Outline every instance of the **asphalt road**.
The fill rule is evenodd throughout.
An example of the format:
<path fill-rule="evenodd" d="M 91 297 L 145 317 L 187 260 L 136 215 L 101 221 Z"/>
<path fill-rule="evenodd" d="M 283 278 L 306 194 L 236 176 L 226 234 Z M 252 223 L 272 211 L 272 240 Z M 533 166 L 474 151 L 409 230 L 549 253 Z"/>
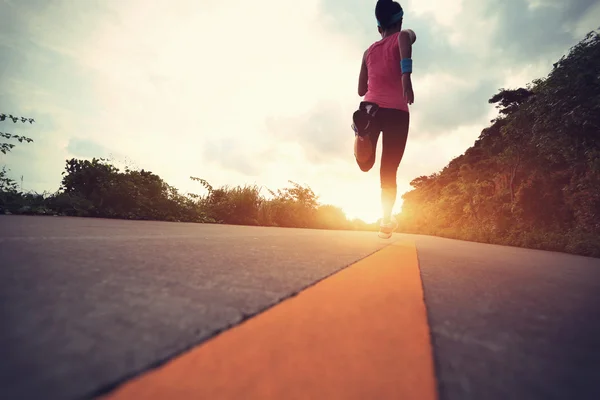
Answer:
<path fill-rule="evenodd" d="M 461 400 L 540 399 L 600 399 L 600 259 L 582 257 L 565 254 L 474 243 L 422 236 L 415 237 L 428 312 L 441 399 Z"/>
<path fill-rule="evenodd" d="M 49 217 L 0 216 L 0 327 L 0 397 L 8 399 L 75 399 L 95 393 L 160 361 L 165 360 L 289 296 L 387 245 L 372 234 L 253 227 Z"/>
<path fill-rule="evenodd" d="M 5 399 L 74 399 L 90 396 L 167 359 L 384 247 L 388 243 L 367 232 L 344 232 L 67 218 L 0 216 L 0 392 Z M 441 399 L 600 399 L 600 259 L 408 235 L 396 235 L 396 239 L 416 241 L 430 324 Z"/>

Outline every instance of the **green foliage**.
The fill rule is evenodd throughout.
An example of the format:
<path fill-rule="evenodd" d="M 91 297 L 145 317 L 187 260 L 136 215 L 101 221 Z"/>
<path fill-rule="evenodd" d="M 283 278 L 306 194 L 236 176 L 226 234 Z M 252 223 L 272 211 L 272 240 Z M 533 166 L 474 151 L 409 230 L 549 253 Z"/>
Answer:
<path fill-rule="evenodd" d="M 276 192 L 269 190 L 269 192 L 272 197 L 265 205 L 265 209 L 263 213 L 264 222 L 268 225 L 287 227 L 295 227 L 306 228 L 316 226 L 316 214 L 319 203 L 318 198 L 310 188 L 291 181 L 288 182 L 293 186 L 286 188 L 277 190 Z"/>
<path fill-rule="evenodd" d="M 262 188 L 255 185 L 232 187 L 225 186 L 215 190 L 206 180 L 192 176 L 191 179 L 200 183 L 209 192 L 204 196 L 192 195 L 211 220 L 221 223 L 244 225 L 252 225 L 286 227 L 333 229 L 353 229 L 353 225 L 349 222 L 341 209 L 330 205 L 320 205 L 317 197 L 309 187 L 289 181 L 291 186 L 275 191 L 266 189 L 269 197 L 262 196 Z"/>
<path fill-rule="evenodd" d="M 277 191 L 266 190 L 270 197 L 263 196 L 262 189 L 255 185 L 232 187 L 227 186 L 215 188 L 202 178 L 190 177 L 194 181 L 199 182 L 207 192 L 203 195 L 193 194 L 183 195 L 156 175 L 148 171 L 125 168 L 123 172 L 106 160 L 95 158 L 91 160 L 66 160 L 60 190 L 52 194 L 19 193 L 14 182 L 0 190 L 0 211 L 21 214 L 38 214 L 131 219 L 177 221 L 307 228 L 338 229 L 357 229 L 357 225 L 349 222 L 340 208 L 319 204 L 317 197 L 310 188 L 290 181 L 291 186 Z M 3 170 L 0 174 L 0 183 L 4 174 Z"/>
<path fill-rule="evenodd" d="M 208 193 L 206 196 L 191 195 L 192 198 L 196 199 L 197 203 L 206 214 L 210 220 L 215 222 L 242 225 L 259 225 L 259 218 L 260 210 L 264 201 L 260 194 L 260 189 L 256 186 L 248 186 L 231 188 L 227 186 L 215 189 L 205 180 L 200 178 L 191 177 L 192 180 L 199 182 L 207 189 Z"/>
<path fill-rule="evenodd" d="M 31 138 L 23 136 L 16 135 L 9 133 L 4 132 L 0 132 L 0 151 L 2 154 L 6 154 L 12 150 L 15 146 L 15 144 L 9 141 L 17 141 L 20 143 L 24 142 L 29 143 L 34 142 Z M 9 121 L 16 123 L 20 122 L 23 123 L 29 122 L 31 124 L 36 121 L 33 118 L 19 117 L 2 113 L 0 113 L 0 122 Z"/>
<path fill-rule="evenodd" d="M 17 184 L 14 180 L 9 178 L 7 172 L 8 171 L 5 166 L 2 166 L 2 168 L 0 171 L 0 192 L 5 193 L 14 193 L 18 192 L 18 188 Z"/>
<path fill-rule="evenodd" d="M 316 209 L 315 218 L 318 227 L 324 229 L 346 229 L 350 230 L 354 229 L 358 229 L 358 227 L 350 221 L 348 221 L 346 216 L 342 209 L 338 207 L 331 205 L 321 205 Z"/>
<path fill-rule="evenodd" d="M 414 189 L 403 195 L 404 203 L 400 218 L 405 231 L 440 235 L 477 241 L 573 252 L 586 255 L 600 256 L 600 74 L 600 33 L 592 32 L 556 63 L 548 78 L 536 80 L 526 88 L 511 90 L 502 89 L 488 101 L 498 106 L 501 115 L 488 128 L 484 129 L 476 143 L 462 155 L 451 161 L 440 173 L 417 178 L 410 183 Z"/>
<path fill-rule="evenodd" d="M 8 177 L 8 171 L 5 166 L 2 166 L 2 170 L 0 172 L 0 209 L 6 207 L 6 203 L 11 201 L 17 191 L 17 182 Z M 31 138 L 0 131 L 0 153 L 6 154 L 11 151 L 16 146 L 14 142 L 23 143 L 30 143 L 34 141 Z M 8 114 L 0 113 L 0 122 L 11 121 L 15 124 L 19 122 L 24 123 L 28 122 L 31 124 L 36 121 L 32 118 L 19 117 Z"/>
<path fill-rule="evenodd" d="M 122 172 L 105 160 L 95 158 L 91 161 L 71 159 L 67 161 L 60 192 L 52 200 L 53 208 L 62 214 L 67 215 L 135 219 L 205 222 L 205 216 L 197 202 L 190 198 L 179 194 L 177 190 L 163 181 L 159 176 L 145 170 L 135 171 L 127 168 Z"/>

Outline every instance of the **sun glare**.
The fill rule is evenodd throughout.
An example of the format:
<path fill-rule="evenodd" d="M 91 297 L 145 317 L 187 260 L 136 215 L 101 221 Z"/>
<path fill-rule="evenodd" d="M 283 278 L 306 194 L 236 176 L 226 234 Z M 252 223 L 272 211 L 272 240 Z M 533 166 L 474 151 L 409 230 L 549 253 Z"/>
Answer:
<path fill-rule="evenodd" d="M 373 223 L 378 221 L 381 216 L 381 212 L 376 209 L 369 212 L 365 212 L 365 210 L 359 210 L 362 212 L 353 212 L 354 207 L 342 207 L 346 216 L 350 220 L 359 219 L 367 223 Z"/>
<path fill-rule="evenodd" d="M 333 204 L 338 206 L 342 209 L 349 220 L 359 219 L 367 223 L 373 223 L 378 222 L 381 217 L 381 206 L 378 198 L 378 194 L 376 194 L 376 200 L 369 202 L 370 207 L 365 207 L 365 201 L 357 201 L 357 199 L 346 199 L 346 201 L 340 201 Z M 402 200 L 399 199 L 393 211 L 394 214 L 401 212 L 402 208 Z"/>

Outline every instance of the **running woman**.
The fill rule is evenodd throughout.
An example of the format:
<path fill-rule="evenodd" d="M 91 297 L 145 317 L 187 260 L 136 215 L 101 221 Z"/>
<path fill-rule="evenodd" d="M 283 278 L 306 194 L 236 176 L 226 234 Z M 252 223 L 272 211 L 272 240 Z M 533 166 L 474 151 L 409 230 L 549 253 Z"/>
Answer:
<path fill-rule="evenodd" d="M 355 158 L 362 171 L 367 172 L 374 166 L 377 143 L 381 132 L 382 136 L 382 150 L 380 170 L 381 196 L 383 215 L 380 225 L 379 238 L 390 239 L 398 224 L 392 213 L 397 194 L 397 171 L 405 150 L 409 128 L 409 105 L 415 101 L 411 82 L 412 62 L 412 45 L 417 38 L 412 30 L 402 30 L 403 10 L 400 4 L 392 0 L 378 0 L 375 10 L 381 40 L 374 43 L 364 52 L 359 78 L 358 93 L 364 100 L 353 116 L 355 135 Z"/>

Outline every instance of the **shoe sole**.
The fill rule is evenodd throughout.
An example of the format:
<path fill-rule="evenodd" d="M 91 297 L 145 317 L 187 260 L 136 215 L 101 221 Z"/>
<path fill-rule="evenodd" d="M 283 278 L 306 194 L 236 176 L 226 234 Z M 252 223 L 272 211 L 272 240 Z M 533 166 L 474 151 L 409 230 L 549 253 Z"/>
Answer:
<path fill-rule="evenodd" d="M 398 224 L 396 222 L 396 224 L 392 230 L 388 233 L 380 231 L 379 230 L 378 236 L 383 239 L 387 239 L 391 238 L 393 234 L 396 230 L 398 228 Z"/>
<path fill-rule="evenodd" d="M 378 237 L 384 239 L 388 239 L 392 237 L 393 233 L 394 232 L 387 234 L 388 233 L 379 232 Z"/>
<path fill-rule="evenodd" d="M 372 157 L 373 153 L 373 145 L 367 137 L 361 139 L 361 138 L 355 136 L 354 150 L 354 154 L 355 158 L 358 162 L 363 163 L 367 161 Z"/>

